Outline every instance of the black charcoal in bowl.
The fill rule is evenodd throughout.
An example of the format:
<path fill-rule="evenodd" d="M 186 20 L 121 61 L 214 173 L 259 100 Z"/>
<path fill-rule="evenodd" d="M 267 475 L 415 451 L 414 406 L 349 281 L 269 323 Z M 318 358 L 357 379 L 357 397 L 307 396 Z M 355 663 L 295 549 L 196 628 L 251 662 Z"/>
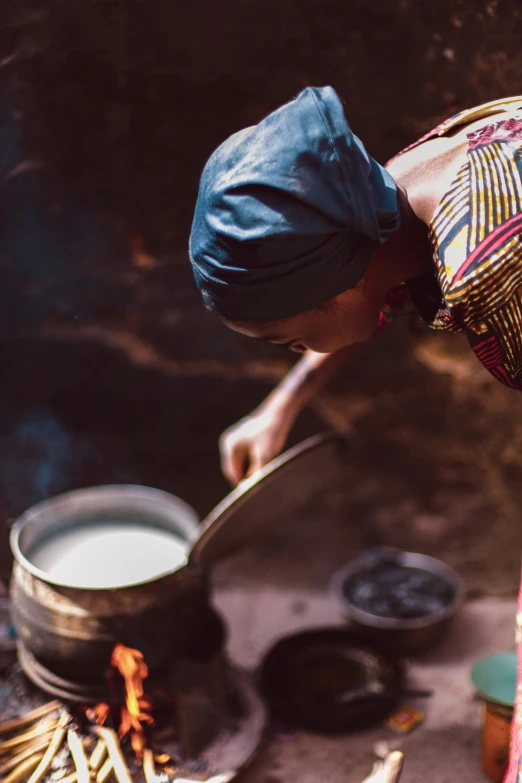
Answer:
<path fill-rule="evenodd" d="M 383 555 L 373 552 L 362 558 L 361 570 L 346 581 L 343 588 L 344 595 L 354 607 L 369 614 L 390 619 L 417 619 L 439 613 L 451 604 L 455 596 L 454 588 L 442 577 L 419 568 L 404 566 L 398 562 L 398 555 L 387 553 Z"/>

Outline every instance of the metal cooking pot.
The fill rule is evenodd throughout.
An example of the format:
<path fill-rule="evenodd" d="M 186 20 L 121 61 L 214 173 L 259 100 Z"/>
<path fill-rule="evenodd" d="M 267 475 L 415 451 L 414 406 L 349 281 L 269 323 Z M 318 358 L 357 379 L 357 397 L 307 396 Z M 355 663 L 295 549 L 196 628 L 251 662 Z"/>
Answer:
<path fill-rule="evenodd" d="M 353 604 L 346 595 L 345 586 L 355 576 L 366 569 L 364 563 L 357 559 L 346 565 L 333 575 L 330 585 L 330 591 L 341 606 L 344 616 L 370 639 L 385 645 L 388 650 L 396 654 L 412 655 L 422 653 L 432 649 L 443 637 L 463 604 L 465 593 L 463 581 L 451 567 L 439 560 L 422 554 L 404 552 L 383 546 L 380 551 L 392 553 L 396 558 L 395 562 L 399 565 L 424 571 L 439 577 L 447 583 L 452 590 L 452 598 L 442 610 L 418 618 L 402 619 L 377 616 L 364 611 Z"/>
<path fill-rule="evenodd" d="M 11 531 L 11 546 L 15 560 L 10 588 L 13 618 L 19 637 L 27 651 L 62 678 L 96 679 L 108 668 L 113 647 L 118 642 L 142 650 L 152 672 L 166 667 L 173 657 L 203 658 L 223 642 L 223 626 L 210 604 L 209 575 L 214 564 L 230 555 L 268 527 L 296 510 L 338 476 L 344 444 L 343 438 L 328 434 L 313 437 L 274 460 L 228 495 L 199 526 L 196 512 L 179 498 L 158 490 L 137 486 L 108 486 L 74 491 L 46 501 L 30 509 L 17 520 Z M 187 543 L 187 563 L 146 582 L 126 584 L 109 589 L 84 587 L 80 584 L 58 582 L 35 565 L 31 558 L 40 541 L 77 526 L 107 519 L 138 522 L 157 528 L 170 531 Z"/>

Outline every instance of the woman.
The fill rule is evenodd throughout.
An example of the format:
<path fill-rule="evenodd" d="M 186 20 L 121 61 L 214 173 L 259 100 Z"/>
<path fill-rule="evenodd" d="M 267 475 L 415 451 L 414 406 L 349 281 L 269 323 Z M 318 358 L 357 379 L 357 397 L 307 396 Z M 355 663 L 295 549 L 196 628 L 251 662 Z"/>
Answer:
<path fill-rule="evenodd" d="M 503 384 L 522 390 L 522 202 L 522 97 L 501 100 L 458 114 L 382 167 L 369 156 L 359 139 L 351 132 L 336 92 L 330 87 L 307 90 L 254 127 L 235 134 L 212 155 L 203 172 L 190 241 L 190 252 L 195 278 L 207 307 L 232 329 L 252 337 L 287 346 L 306 355 L 255 412 L 223 434 L 221 445 L 224 472 L 234 484 L 269 461 L 283 446 L 297 413 L 354 350 L 400 311 L 410 307 L 432 328 L 464 333 L 479 360 Z M 518 771 L 518 730 L 515 723 L 512 759 L 507 781 L 516 783 Z"/>

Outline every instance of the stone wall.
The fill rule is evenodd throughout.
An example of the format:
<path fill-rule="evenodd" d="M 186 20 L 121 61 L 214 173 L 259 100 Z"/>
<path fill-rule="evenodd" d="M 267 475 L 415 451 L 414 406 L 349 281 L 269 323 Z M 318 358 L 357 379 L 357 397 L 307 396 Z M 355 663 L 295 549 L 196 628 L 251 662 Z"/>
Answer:
<path fill-rule="evenodd" d="M 253 407 L 289 365 L 290 357 L 279 349 L 259 345 L 224 330 L 202 308 L 193 286 L 185 250 L 199 173 L 209 152 L 229 133 L 257 120 L 308 84 L 333 84 L 344 98 L 350 123 L 381 161 L 455 110 L 522 90 L 522 11 L 516 0 L 492 0 L 478 5 L 467 0 L 379 0 L 370 5 L 362 0 L 233 0 L 223 3 L 153 0 L 22 0 L 0 8 L 0 312 L 2 384 L 0 390 L 0 512 L 8 520 L 40 498 L 76 486 L 109 481 L 137 481 L 175 491 L 205 513 L 227 490 L 218 468 L 216 441 L 220 430 Z M 353 446 L 344 495 L 306 521 L 282 524 L 280 532 L 235 563 L 235 573 L 266 575 L 277 557 L 288 578 L 320 581 L 361 542 L 384 541 L 440 554 L 463 570 L 473 590 L 513 592 L 522 540 L 520 519 L 522 431 L 519 396 L 493 383 L 458 338 L 436 335 L 413 337 L 398 327 L 372 344 L 302 419 L 293 440 L 333 424 L 351 432 Z M 320 557 L 317 538 L 326 531 Z"/>

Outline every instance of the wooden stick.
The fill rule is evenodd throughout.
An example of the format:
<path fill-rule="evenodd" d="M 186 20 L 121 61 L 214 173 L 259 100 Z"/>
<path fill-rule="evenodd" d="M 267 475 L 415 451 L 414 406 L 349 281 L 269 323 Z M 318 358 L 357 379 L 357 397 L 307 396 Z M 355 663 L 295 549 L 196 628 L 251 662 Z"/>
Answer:
<path fill-rule="evenodd" d="M 2 783 L 18 783 L 23 780 L 34 771 L 40 763 L 44 754 L 43 753 L 36 754 L 28 758 L 12 770 L 10 774 L 3 778 Z"/>
<path fill-rule="evenodd" d="M 60 701 L 54 700 L 33 710 L 21 717 L 5 721 L 0 723 L 0 734 L 8 734 L 19 729 L 27 726 L 52 712 L 56 711 L 62 706 Z"/>
<path fill-rule="evenodd" d="M 55 782 L 57 783 L 77 783 L 77 774 L 78 773 L 74 772 L 62 778 Z"/>
<path fill-rule="evenodd" d="M 42 756 L 49 743 L 50 738 L 45 735 L 38 742 L 30 743 L 19 752 L 9 758 L 2 764 L 0 764 L 0 778 L 9 772 L 26 759 L 42 751 Z"/>
<path fill-rule="evenodd" d="M 109 757 L 101 767 L 97 774 L 96 779 L 96 783 L 106 783 L 113 771 L 113 765 L 112 761 Z"/>
<path fill-rule="evenodd" d="M 8 763 L 15 757 L 25 752 L 29 751 L 29 755 L 34 755 L 42 744 L 46 748 L 51 740 L 53 735 L 52 730 L 20 745 L 12 747 L 11 749 L 0 755 L 0 761 L 4 763 Z"/>
<path fill-rule="evenodd" d="M 104 739 L 107 747 L 109 757 L 114 768 L 114 773 L 119 783 L 132 783 L 132 779 L 126 762 L 122 752 L 118 738 L 115 732 L 107 727 L 99 726 L 93 726 L 92 729 L 97 736 Z M 35 783 L 33 780 L 28 783 Z"/>
<path fill-rule="evenodd" d="M 17 753 L 27 748 L 32 747 L 41 743 L 49 744 L 49 743 L 53 736 L 57 723 L 53 724 L 50 724 L 45 732 L 39 735 L 34 736 L 32 739 L 27 740 L 21 745 L 14 747 L 8 755 L 12 753 Z"/>
<path fill-rule="evenodd" d="M 40 737 L 44 734 L 48 733 L 56 728 L 57 724 L 56 720 L 45 719 L 35 728 L 23 734 L 11 738 L 0 743 L 0 756 L 8 754 L 14 749 L 18 749 L 18 746 L 29 744 L 31 741 Z"/>
<path fill-rule="evenodd" d="M 206 779 L 205 783 L 228 783 L 236 776 L 237 772 L 230 772 L 211 777 Z M 198 781 L 191 779 L 176 777 L 172 783 L 198 783 Z"/>
<path fill-rule="evenodd" d="M 160 776 L 158 776 L 156 771 L 153 751 L 149 749 L 145 749 L 143 756 L 143 770 L 146 783 L 157 783 Z"/>
<path fill-rule="evenodd" d="M 90 776 L 89 763 L 81 740 L 76 731 L 70 729 L 67 734 L 67 739 L 70 751 L 76 770 L 78 783 L 90 783 Z"/>
<path fill-rule="evenodd" d="M 376 764 L 371 774 L 363 783 L 397 783 L 401 776 L 403 765 L 403 754 L 399 751 L 393 751 L 386 756 L 383 761 Z"/>
<path fill-rule="evenodd" d="M 97 743 L 90 757 L 89 761 L 89 765 L 92 772 L 98 772 L 102 764 L 105 760 L 107 753 L 107 748 L 106 744 L 104 740 L 100 738 Z"/>
<path fill-rule="evenodd" d="M 50 743 L 44 755 L 39 764 L 28 779 L 27 783 L 38 783 L 48 770 L 54 757 L 62 745 L 65 735 L 66 727 L 70 720 L 69 713 L 63 712 L 60 717 L 52 738 Z"/>

